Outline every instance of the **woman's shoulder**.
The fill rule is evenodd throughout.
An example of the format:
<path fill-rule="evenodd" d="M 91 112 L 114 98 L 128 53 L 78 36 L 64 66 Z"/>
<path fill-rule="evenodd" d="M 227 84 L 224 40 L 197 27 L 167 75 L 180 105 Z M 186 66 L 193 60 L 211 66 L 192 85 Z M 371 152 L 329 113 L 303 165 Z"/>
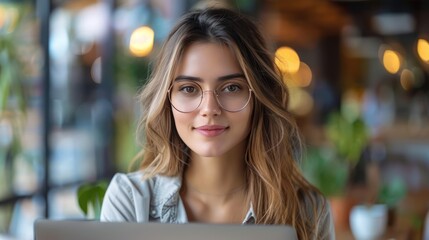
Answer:
<path fill-rule="evenodd" d="M 114 187 L 122 188 L 131 193 L 137 191 L 138 193 L 151 192 L 156 191 L 165 187 L 172 186 L 180 186 L 181 182 L 179 178 L 175 177 L 171 177 L 159 175 L 155 175 L 150 177 L 147 176 L 144 171 L 134 171 L 136 172 L 124 173 L 116 173 L 113 177 L 109 185 L 109 188 Z"/>
<path fill-rule="evenodd" d="M 101 220 L 106 221 L 132 221 L 143 222 L 149 220 L 149 213 L 152 206 L 158 206 L 166 201 L 167 197 L 173 195 L 172 191 L 177 192 L 180 187 L 181 180 L 177 178 L 158 175 L 147 177 L 145 173 L 141 171 L 129 173 L 119 173 L 115 174 L 111 181 L 104 197 L 101 215 Z"/>
<path fill-rule="evenodd" d="M 118 190 L 125 191 L 130 194 L 135 190 L 141 190 L 147 188 L 149 184 L 150 186 L 151 180 L 149 179 L 144 180 L 144 173 L 139 171 L 138 172 L 126 173 L 116 173 L 113 177 L 109 185 L 109 190 Z"/>

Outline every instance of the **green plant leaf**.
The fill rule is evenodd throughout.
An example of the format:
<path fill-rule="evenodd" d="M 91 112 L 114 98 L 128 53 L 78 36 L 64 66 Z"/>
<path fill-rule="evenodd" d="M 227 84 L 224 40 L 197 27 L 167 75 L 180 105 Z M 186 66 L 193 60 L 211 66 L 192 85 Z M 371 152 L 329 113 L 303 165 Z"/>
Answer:
<path fill-rule="evenodd" d="M 329 117 L 328 122 L 326 127 L 327 133 L 329 140 L 334 146 L 340 158 L 352 166 L 356 165 L 361 155 L 369 140 L 366 124 L 361 118 L 357 118 L 350 120 L 338 112 L 333 112 Z"/>
<path fill-rule="evenodd" d="M 10 87 L 10 82 L 9 82 L 5 72 L 7 71 L 5 70 L 1 71 L 2 69 L 0 68 L 0 108 L 0 112 L 5 111 L 8 97 L 9 97 Z"/>
<path fill-rule="evenodd" d="M 94 213 L 94 218 L 99 219 L 100 217 L 102 203 L 108 184 L 106 181 L 98 181 L 100 182 L 83 184 L 78 188 L 77 193 L 78 203 L 80 208 L 86 217 L 89 217 L 89 210 L 92 206 Z"/>
<path fill-rule="evenodd" d="M 335 155 L 335 151 L 329 148 L 308 148 L 307 155 L 303 163 L 303 172 L 308 181 L 314 185 L 326 196 L 337 196 L 343 194 L 347 182 L 348 176 L 348 169 L 347 165 L 343 162 L 338 160 Z"/>
<path fill-rule="evenodd" d="M 80 208 L 86 216 L 87 214 L 88 216 L 88 204 L 90 200 L 90 193 L 89 195 L 90 189 L 91 187 L 88 185 L 81 185 L 78 189 L 77 193 L 78 197 L 78 203 Z"/>
<path fill-rule="evenodd" d="M 388 182 L 382 184 L 378 193 L 378 201 L 385 204 L 390 207 L 393 207 L 397 205 L 399 201 L 405 197 L 407 190 L 406 191 L 407 188 L 405 183 L 402 179 L 398 178 L 394 178 L 394 179 Z"/>
<path fill-rule="evenodd" d="M 10 75 L 8 65 L 8 58 L 7 51 L 1 48 L 0 55 L 0 111 L 4 111 L 6 108 L 7 100 L 9 96 L 11 80 L 10 82 Z M 0 45 L 4 45 L 4 42 L 3 44 Z"/>

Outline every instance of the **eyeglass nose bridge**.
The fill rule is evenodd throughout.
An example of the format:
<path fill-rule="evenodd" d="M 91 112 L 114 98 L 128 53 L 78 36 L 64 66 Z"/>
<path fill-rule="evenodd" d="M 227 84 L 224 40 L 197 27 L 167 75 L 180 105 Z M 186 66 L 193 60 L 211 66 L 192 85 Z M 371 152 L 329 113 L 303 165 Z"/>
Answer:
<path fill-rule="evenodd" d="M 202 104 L 203 104 L 203 100 L 205 96 L 205 93 L 210 92 L 212 92 L 214 97 L 216 101 L 216 102 L 220 108 L 223 108 L 221 104 L 220 105 L 219 95 L 220 94 L 218 94 L 216 89 L 212 89 L 214 90 L 202 90 L 201 94 L 201 98 L 199 106 Z"/>
<path fill-rule="evenodd" d="M 202 90 L 202 97 L 204 97 L 204 94 L 207 92 L 212 92 L 216 98 L 219 97 L 219 94 L 218 94 L 216 89 L 212 89 L 214 90 Z"/>
<path fill-rule="evenodd" d="M 253 92 L 252 89 L 249 88 L 249 97 L 245 105 L 241 108 L 237 110 L 233 111 L 226 109 L 222 104 L 220 99 L 219 98 L 219 94 L 218 94 L 216 89 L 210 90 L 201 90 L 201 95 L 200 102 L 196 108 L 195 109 L 199 108 L 203 103 L 204 96 L 206 92 L 212 92 L 214 95 L 216 102 L 221 109 L 231 112 L 236 112 L 240 111 L 246 107 L 250 101 L 252 92 Z"/>

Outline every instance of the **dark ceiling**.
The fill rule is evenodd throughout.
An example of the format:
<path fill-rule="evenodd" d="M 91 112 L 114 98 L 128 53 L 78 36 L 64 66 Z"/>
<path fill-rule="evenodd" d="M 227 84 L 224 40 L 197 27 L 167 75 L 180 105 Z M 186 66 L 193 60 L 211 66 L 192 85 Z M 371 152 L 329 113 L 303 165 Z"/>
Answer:
<path fill-rule="evenodd" d="M 372 23 L 374 16 L 387 13 L 394 14 L 408 13 L 415 18 L 416 30 L 427 29 L 426 22 L 429 22 L 428 15 L 429 1 L 383 0 L 339 0 L 335 1 L 331 0 L 301 0 L 297 1 L 289 0 L 282 1 L 278 0 L 264 0 L 262 6 L 260 13 L 263 26 L 267 31 L 267 35 L 277 42 L 286 42 L 301 46 L 306 46 L 315 44 L 322 37 L 332 35 L 339 34 L 345 25 L 352 24 L 357 27 L 363 36 L 380 35 L 374 28 Z"/>

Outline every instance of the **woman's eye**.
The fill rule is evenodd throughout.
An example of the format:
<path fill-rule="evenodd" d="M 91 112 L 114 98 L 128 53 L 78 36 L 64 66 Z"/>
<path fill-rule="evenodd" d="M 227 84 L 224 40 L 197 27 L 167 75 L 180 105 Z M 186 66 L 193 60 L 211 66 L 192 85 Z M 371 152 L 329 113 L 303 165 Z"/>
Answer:
<path fill-rule="evenodd" d="M 229 92 L 236 92 L 240 90 L 240 86 L 236 85 L 229 85 L 225 87 L 224 90 L 224 91 Z"/>
<path fill-rule="evenodd" d="M 196 91 L 195 87 L 191 86 L 185 86 L 181 88 L 180 91 L 186 93 L 194 93 Z"/>

